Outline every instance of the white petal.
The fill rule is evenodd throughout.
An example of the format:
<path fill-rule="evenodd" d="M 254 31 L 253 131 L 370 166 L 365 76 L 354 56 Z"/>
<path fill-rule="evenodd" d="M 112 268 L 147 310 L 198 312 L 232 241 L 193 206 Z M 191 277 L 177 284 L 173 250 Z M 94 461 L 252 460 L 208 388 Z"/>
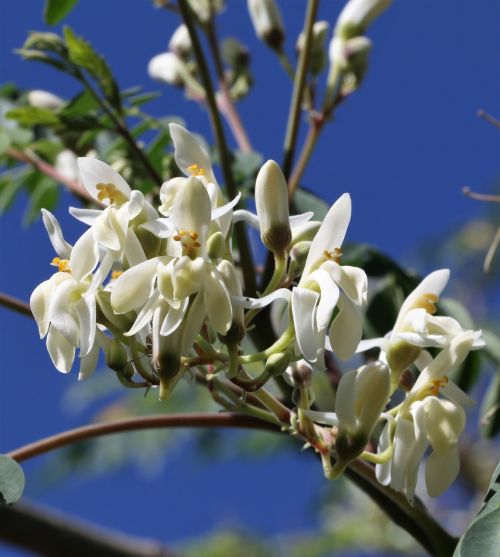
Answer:
<path fill-rule="evenodd" d="M 111 296 L 111 304 L 115 313 L 122 314 L 140 307 L 152 296 L 154 289 L 154 284 L 156 277 L 159 258 L 154 258 L 129 269 L 120 276 L 113 285 Z"/>
<path fill-rule="evenodd" d="M 240 209 L 233 212 L 233 218 L 232 216 L 233 223 L 242 222 L 242 221 L 259 230 L 260 228 L 259 218 L 254 214 L 249 211 L 242 209 Z"/>
<path fill-rule="evenodd" d="M 95 341 L 87 355 L 84 356 L 83 357 L 80 350 L 80 365 L 79 369 L 78 380 L 81 381 L 85 379 L 91 375 L 95 370 L 98 362 L 99 354 L 99 344 Z"/>
<path fill-rule="evenodd" d="M 96 326 L 96 303 L 94 295 L 91 296 L 85 296 L 76 303 L 74 305 L 74 309 L 78 319 L 80 334 L 80 340 L 79 344 L 80 348 L 80 357 L 86 357 L 94 345 Z"/>
<path fill-rule="evenodd" d="M 357 370 L 352 370 L 342 375 L 338 387 L 336 397 L 335 408 L 340 426 L 353 434 L 357 428 L 357 422 L 355 410 L 356 394 L 356 388 Z"/>
<path fill-rule="evenodd" d="M 345 360 L 351 357 L 355 352 L 360 342 L 362 335 L 362 319 L 356 306 L 342 292 L 338 302 L 339 313 L 334 320 L 330 329 L 329 338 L 333 350 L 341 359 Z"/>
<path fill-rule="evenodd" d="M 74 245 L 69 262 L 71 272 L 76 281 L 80 281 L 94 271 L 99 259 L 99 254 L 96 242 L 94 236 L 93 228 L 90 228 L 84 233 Z"/>
<path fill-rule="evenodd" d="M 304 410 L 303 413 L 312 420 L 317 423 L 333 426 L 337 426 L 339 422 L 338 418 L 336 413 L 332 412 L 325 412 L 308 410 Z"/>
<path fill-rule="evenodd" d="M 324 257 L 324 250 L 332 251 L 341 247 L 351 218 L 351 200 L 349 194 L 345 193 L 340 197 L 330 209 L 322 223 L 315 237 L 312 242 L 305 266 L 303 276 L 307 275 L 310 271 L 311 267 Z"/>
<path fill-rule="evenodd" d="M 138 190 L 132 190 L 131 192 L 129 201 L 127 205 L 127 209 L 128 213 L 129 221 L 137 217 L 142 210 L 146 201 L 142 192 Z"/>
<path fill-rule="evenodd" d="M 88 157 L 79 157 L 78 164 L 81 180 L 86 190 L 94 199 L 98 200 L 98 195 L 97 184 L 113 184 L 128 199 L 131 193 L 131 189 L 125 180 L 109 165 L 97 159 Z"/>
<path fill-rule="evenodd" d="M 129 331 L 125 333 L 125 336 L 133 336 L 143 329 L 152 320 L 154 311 L 156 309 L 160 295 L 158 291 L 155 291 L 151 297 L 147 301 L 138 314 L 136 319 L 133 325 Z"/>
<path fill-rule="evenodd" d="M 211 217 L 212 220 L 216 220 L 230 212 L 238 203 L 241 197 L 241 193 L 238 193 L 236 197 L 231 201 L 217 208 L 212 210 Z"/>
<path fill-rule="evenodd" d="M 172 307 L 170 307 L 166 316 L 161 326 L 160 335 L 167 336 L 171 334 L 178 328 L 182 321 L 186 313 L 189 301 L 189 298 L 185 298 L 177 309 Z"/>
<path fill-rule="evenodd" d="M 215 182 L 213 175 L 210 158 L 208 153 L 198 140 L 188 130 L 176 123 L 170 123 L 169 126 L 170 135 L 174 144 L 175 154 L 175 162 L 185 175 L 189 176 L 191 173 L 189 168 L 195 163 L 199 169 L 204 170 L 206 179 L 210 182 Z"/>
<path fill-rule="evenodd" d="M 101 263 L 94 275 L 93 275 L 91 283 L 87 290 L 87 295 L 95 294 L 95 293 L 102 284 L 108 275 L 111 270 L 114 260 L 112 254 L 107 251 Z"/>
<path fill-rule="evenodd" d="M 199 292 L 188 308 L 187 315 L 182 325 L 181 346 L 182 353 L 188 353 L 191 349 L 196 338 L 200 331 L 205 319 L 206 315 L 203 292 Z"/>
<path fill-rule="evenodd" d="M 320 298 L 316 313 L 316 325 L 318 330 L 326 330 L 330 322 L 334 308 L 336 307 L 340 294 L 339 289 L 329 274 L 320 268 L 309 275 L 309 279 L 314 281 L 320 286 Z"/>
<path fill-rule="evenodd" d="M 392 334 L 394 338 L 399 338 L 415 346 L 423 347 L 442 347 L 446 345 L 449 340 L 449 336 L 439 335 L 431 335 L 408 332 L 396 333 Z"/>
<path fill-rule="evenodd" d="M 381 348 L 385 345 L 387 341 L 383 336 L 378 338 L 361 340 L 356 349 L 356 353 L 361 353 L 370 350 L 374 348 Z"/>
<path fill-rule="evenodd" d="M 458 447 L 455 445 L 445 452 L 438 453 L 435 451 L 432 452 L 427 461 L 425 471 L 425 478 L 427 490 L 431 497 L 437 497 L 448 488 L 458 475 L 460 467 L 460 461 Z"/>
<path fill-rule="evenodd" d="M 54 328 L 50 326 L 47 338 L 47 349 L 54 365 L 61 373 L 68 373 L 71 369 L 75 355 L 75 348 Z"/>
<path fill-rule="evenodd" d="M 142 246 L 140 242 L 137 237 L 133 228 L 128 228 L 124 249 L 124 255 L 130 267 L 133 267 L 137 265 L 146 261 L 147 259 Z"/>
<path fill-rule="evenodd" d="M 69 213 L 74 217 L 81 222 L 90 226 L 93 226 L 100 217 L 102 216 L 103 212 L 102 210 L 89 209 L 69 207 Z"/>
<path fill-rule="evenodd" d="M 448 399 L 457 405 L 464 406 L 475 406 L 475 401 L 470 397 L 459 387 L 450 380 L 448 383 L 440 388 L 440 392 Z"/>
<path fill-rule="evenodd" d="M 314 213 L 310 211 L 311 212 L 307 212 L 300 214 L 290 216 L 289 219 L 291 229 L 294 229 L 304 225 L 310 221 L 310 220 L 314 215 Z"/>
<path fill-rule="evenodd" d="M 175 234 L 175 226 L 172 221 L 168 218 L 158 218 L 158 219 L 141 224 L 140 227 L 145 229 L 151 232 L 156 236 L 160 238 L 168 238 Z"/>
<path fill-rule="evenodd" d="M 70 257 L 72 246 L 67 242 L 64 239 L 60 225 L 54 215 L 49 211 L 43 208 L 41 208 L 44 225 L 49 235 L 49 238 L 54 249 L 58 256 L 62 259 L 69 259 Z"/>
<path fill-rule="evenodd" d="M 234 305 L 239 307 L 243 307 L 247 309 L 258 309 L 266 306 L 270 304 L 276 300 L 281 299 L 289 302 L 292 296 L 292 294 L 290 290 L 283 288 L 276 290 L 270 294 L 266 296 L 259 298 L 242 297 L 236 296 L 231 296 L 231 300 Z"/>
<path fill-rule="evenodd" d="M 188 179 L 175 198 L 172 214 L 172 219 L 177 228 L 198 233 L 200 237 L 199 242 L 204 246 L 211 221 L 211 214 L 212 210 L 209 196 L 205 187 L 199 179 L 193 177 Z"/>
<path fill-rule="evenodd" d="M 73 307 L 74 303 L 73 298 L 80 295 L 80 291 L 78 285 L 73 280 L 66 281 L 61 284 L 55 289 L 51 306 L 50 305 L 49 317 L 51 324 L 49 331 L 56 328 L 61 335 L 65 337 L 68 343 L 75 347 L 79 346 L 79 325 L 73 313 Z"/>
<path fill-rule="evenodd" d="M 56 273 L 49 279 L 37 286 L 31 295 L 30 300 L 30 306 L 39 330 L 40 338 L 43 338 L 47 333 L 50 321 L 50 307 L 53 300 L 53 293 L 58 285 L 67 280 L 71 280 L 71 274 L 62 272 L 60 273 Z"/>
<path fill-rule="evenodd" d="M 394 439 L 394 451 L 391 470 L 391 487 L 397 491 L 402 491 L 405 486 L 405 482 L 412 449 L 416 442 L 413 423 L 409 420 L 402 418 L 397 420 Z"/>
<path fill-rule="evenodd" d="M 205 308 L 210 322 L 214 327 L 218 333 L 223 335 L 227 333 L 231 325 L 233 313 L 229 293 L 219 272 L 214 269 L 207 274 L 204 291 L 204 298 Z"/>
<path fill-rule="evenodd" d="M 376 465 L 376 477 L 379 483 L 386 486 L 391 483 L 391 473 L 392 459 L 384 463 Z M 384 452 L 390 445 L 391 440 L 390 437 L 390 428 L 388 422 L 384 427 L 382 431 L 379 439 L 377 452 L 380 453 Z"/>
<path fill-rule="evenodd" d="M 318 350 L 323 348 L 324 342 L 324 333 L 319 337 L 316 327 L 315 317 L 316 307 L 320 298 L 319 294 L 311 290 L 300 287 L 295 287 L 292 292 L 292 311 L 297 341 L 300 351 L 306 360 L 310 362 L 316 362 L 318 355 Z"/>

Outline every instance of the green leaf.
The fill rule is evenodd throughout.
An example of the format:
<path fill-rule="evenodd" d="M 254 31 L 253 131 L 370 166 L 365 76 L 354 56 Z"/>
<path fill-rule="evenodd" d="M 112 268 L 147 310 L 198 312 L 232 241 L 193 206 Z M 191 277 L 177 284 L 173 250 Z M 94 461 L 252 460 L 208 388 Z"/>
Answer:
<path fill-rule="evenodd" d="M 313 220 L 323 220 L 327 213 L 330 207 L 324 200 L 311 192 L 303 188 L 299 188 L 296 192 L 294 198 L 294 206 L 298 213 L 302 213 L 310 211 L 314 213 Z"/>
<path fill-rule="evenodd" d="M 84 91 L 75 96 L 71 100 L 64 108 L 61 112 L 61 115 L 66 116 L 82 116 L 86 115 L 90 112 L 95 110 L 99 108 L 99 104 L 93 95 L 89 91 L 85 90 Z"/>
<path fill-rule="evenodd" d="M 453 374 L 453 380 L 463 391 L 470 392 L 472 388 L 477 382 L 479 378 L 481 370 L 481 356 L 479 351 L 471 351 L 465 360 Z"/>
<path fill-rule="evenodd" d="M 161 92 L 149 92 L 136 95 L 132 96 L 128 99 L 132 106 L 138 107 L 152 101 L 161 96 Z"/>
<path fill-rule="evenodd" d="M 498 369 L 491 381 L 482 402 L 480 416 L 481 414 L 481 432 L 486 438 L 490 438 L 499 433 L 500 429 L 500 369 Z"/>
<path fill-rule="evenodd" d="M 0 155 L 5 152 L 8 147 L 9 147 L 11 142 L 10 137 L 7 131 L 2 127 L 0 127 Z"/>
<path fill-rule="evenodd" d="M 49 25 L 55 25 L 62 21 L 74 7 L 78 0 L 46 0 L 45 5 L 44 12 L 44 16 L 45 22 Z"/>
<path fill-rule="evenodd" d="M 64 31 L 64 35 L 69 54 L 69 60 L 79 67 L 85 69 L 98 83 L 104 95 L 114 108 L 121 111 L 121 100 L 118 88 L 110 68 L 104 58 L 95 51 L 90 43 L 75 34 L 71 28 L 65 26 Z"/>
<path fill-rule="evenodd" d="M 17 193 L 24 184 L 27 173 L 27 171 L 23 168 L 21 171 L 17 170 L 4 173 L 0 181 L 0 213 L 2 213 L 9 209 L 13 202 Z"/>
<path fill-rule="evenodd" d="M 485 352 L 495 363 L 500 364 L 500 337 L 491 331 L 489 330 L 483 330 L 483 337 L 486 342 Z"/>
<path fill-rule="evenodd" d="M 25 485 L 25 477 L 22 469 L 17 462 L 8 456 L 4 455 L 0 455 L 0 501 L 4 504 L 12 504 L 17 502 L 21 498 Z"/>
<path fill-rule="evenodd" d="M 379 285 L 370 300 L 366 313 L 366 321 L 365 326 L 367 338 L 378 337 L 383 336 L 392 329 L 397 318 L 401 306 L 404 300 L 404 295 L 402 289 L 396 282 L 393 276 L 390 276 Z"/>
<path fill-rule="evenodd" d="M 6 113 L 7 118 L 15 120 L 22 125 L 26 126 L 41 125 L 54 125 L 58 124 L 59 120 L 58 116 L 54 112 L 50 110 L 32 106 L 26 106 L 13 109 Z"/>
<path fill-rule="evenodd" d="M 474 329 L 474 323 L 472 318 L 469 312 L 462 303 L 454 299 L 450 298 L 440 298 L 439 305 L 442 309 L 446 315 L 452 317 L 458 321 L 464 329 Z"/>
<path fill-rule="evenodd" d="M 41 208 L 45 208 L 51 210 L 56 206 L 58 200 L 59 192 L 57 184 L 50 178 L 43 176 L 36 185 L 31 195 L 29 204 L 23 216 L 23 225 L 31 225 L 34 221 L 40 217 Z"/>

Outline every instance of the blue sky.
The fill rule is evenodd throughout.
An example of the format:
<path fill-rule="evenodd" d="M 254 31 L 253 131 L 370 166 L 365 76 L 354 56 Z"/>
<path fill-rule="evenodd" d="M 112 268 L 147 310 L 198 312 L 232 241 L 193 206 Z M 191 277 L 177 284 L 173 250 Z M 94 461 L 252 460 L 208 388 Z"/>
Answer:
<path fill-rule="evenodd" d="M 487 192 L 499 172 L 499 132 L 475 115 L 479 108 L 500 115 L 499 33 L 500 5 L 497 0 L 415 0 L 395 2 L 368 33 L 374 44 L 368 76 L 361 89 L 339 110 L 334 123 L 327 127 L 302 183 L 332 202 L 346 190 L 353 196 L 353 218 L 347 239 L 371 243 L 395 257 L 406 259 L 424 240 L 459 229 L 466 220 L 482 214 L 485 208 L 460 194 L 463 184 Z M 39 501 L 121 530 L 127 524 L 128 532 L 172 540 L 202 533 L 231 516 L 264 535 L 312 527 L 317 523 L 311 505 L 322 484 L 320 467 L 299 455 L 285 454 L 278 458 L 249 462 L 240 459 L 208 465 L 188 464 L 178 455 L 157 481 L 143 481 L 131 468 L 103 479 L 66 481 L 49 492 L 27 489 Z M 66 22 L 85 37 L 107 58 L 123 88 L 139 84 L 164 93 L 150 108 L 157 116 L 180 114 L 191 130 L 212 138 L 206 115 L 200 107 L 183 99 L 182 93 L 150 81 L 145 70 L 150 57 L 164 50 L 178 20 L 173 14 L 153 9 L 149 2 L 128 2 L 89 0 L 80 3 Z M 62 393 L 77 380 L 74 374 L 65 377 L 52 368 L 43 342 L 38 341 L 34 322 L 1 309 L 0 350 L 3 368 L 0 378 L 0 451 L 7 451 L 19 445 L 85 421 L 86 416 L 69 416 L 60 405 Z M 243 0 L 231 0 L 219 23 L 221 38 L 237 32 L 240 39 L 251 46 L 255 89 L 238 107 L 255 148 L 266 158 L 280 160 L 290 95 L 290 81 L 266 47 L 256 41 Z M 66 98 L 78 92 L 76 84 L 53 70 L 20 60 L 11 50 L 22 45 L 28 31 L 44 29 L 40 2 L 4 2 L 0 7 L 0 82 L 14 81 L 26 89 L 48 89 Z M 35 286 L 50 275 L 51 247 L 40 222 L 25 230 L 19 223 L 24 204 L 20 199 L 11 212 L 0 218 L 2 270 L 0 290 L 27 300 Z M 305 0 L 286 0 L 283 5 L 290 53 L 303 21 Z M 130 500 L 139 505 L 164 505 L 170 518 L 166 527 L 164 517 L 155 512 L 130 522 Z M 71 241 L 82 229 L 67 216 L 68 198 L 56 211 Z M 319 17 L 333 22 L 343 3 L 331 0 L 321 2 Z M 226 487 L 222 493 L 212 485 L 218 477 L 231 479 L 231 485 L 236 483 L 245 476 L 246 493 Z M 256 512 L 260 499 L 273 486 L 273 507 L 265 513 Z M 28 466 L 28 480 L 37 474 L 37 464 Z M 290 505 L 291 481 L 294 495 Z"/>

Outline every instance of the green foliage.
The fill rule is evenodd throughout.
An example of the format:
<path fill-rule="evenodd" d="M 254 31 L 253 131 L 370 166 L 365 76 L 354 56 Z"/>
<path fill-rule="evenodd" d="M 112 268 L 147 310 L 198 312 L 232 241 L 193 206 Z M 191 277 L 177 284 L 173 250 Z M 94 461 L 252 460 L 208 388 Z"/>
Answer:
<path fill-rule="evenodd" d="M 500 462 L 494 471 L 490 485 L 482 507 L 476 517 L 471 523 L 460 540 L 453 557 L 498 557 L 500 550 Z"/>
<path fill-rule="evenodd" d="M 17 502 L 21 498 L 25 485 L 25 477 L 22 469 L 16 461 L 6 455 L 0 455 L 0 504 L 12 504 Z"/>
<path fill-rule="evenodd" d="M 69 60 L 80 68 L 85 69 L 96 81 L 99 85 L 105 97 L 115 109 L 121 111 L 121 99 L 119 93 L 118 87 L 109 66 L 102 56 L 95 51 L 91 44 L 79 36 L 75 34 L 71 28 L 66 26 L 64 29 L 64 36 L 68 52 Z"/>
<path fill-rule="evenodd" d="M 6 113 L 6 117 L 15 120 L 20 124 L 24 126 L 45 125 L 49 126 L 57 124 L 59 121 L 57 114 L 52 110 L 31 106 L 23 106 L 25 107 L 16 108 L 11 110 Z"/>
<path fill-rule="evenodd" d="M 324 219 L 330 207 L 323 199 L 305 188 L 299 188 L 296 192 L 294 198 L 294 205 L 298 213 L 302 213 L 312 211 L 314 214 L 314 219 L 320 221 Z"/>
<path fill-rule="evenodd" d="M 44 16 L 45 22 L 49 25 L 55 25 L 61 22 L 77 4 L 78 0 L 46 0 L 44 10 Z"/>

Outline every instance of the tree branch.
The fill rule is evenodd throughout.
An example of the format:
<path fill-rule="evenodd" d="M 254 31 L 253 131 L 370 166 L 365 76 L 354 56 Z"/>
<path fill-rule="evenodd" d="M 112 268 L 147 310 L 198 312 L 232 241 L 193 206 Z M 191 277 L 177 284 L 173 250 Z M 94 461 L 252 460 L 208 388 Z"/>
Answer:
<path fill-rule="evenodd" d="M 33 317 L 30 306 L 26 303 L 16 298 L 1 292 L 0 293 L 0 305 L 17 312 L 30 317 Z"/>
<path fill-rule="evenodd" d="M 23 502 L 14 506 L 0 506 L 0 539 L 17 546 L 47 557 L 88 557 L 92 555 L 102 557 L 174 557 L 174 553 L 168 550 L 161 544 L 155 541 L 143 540 L 93 526 L 74 519 L 70 519 L 45 508 L 39 508 Z"/>

